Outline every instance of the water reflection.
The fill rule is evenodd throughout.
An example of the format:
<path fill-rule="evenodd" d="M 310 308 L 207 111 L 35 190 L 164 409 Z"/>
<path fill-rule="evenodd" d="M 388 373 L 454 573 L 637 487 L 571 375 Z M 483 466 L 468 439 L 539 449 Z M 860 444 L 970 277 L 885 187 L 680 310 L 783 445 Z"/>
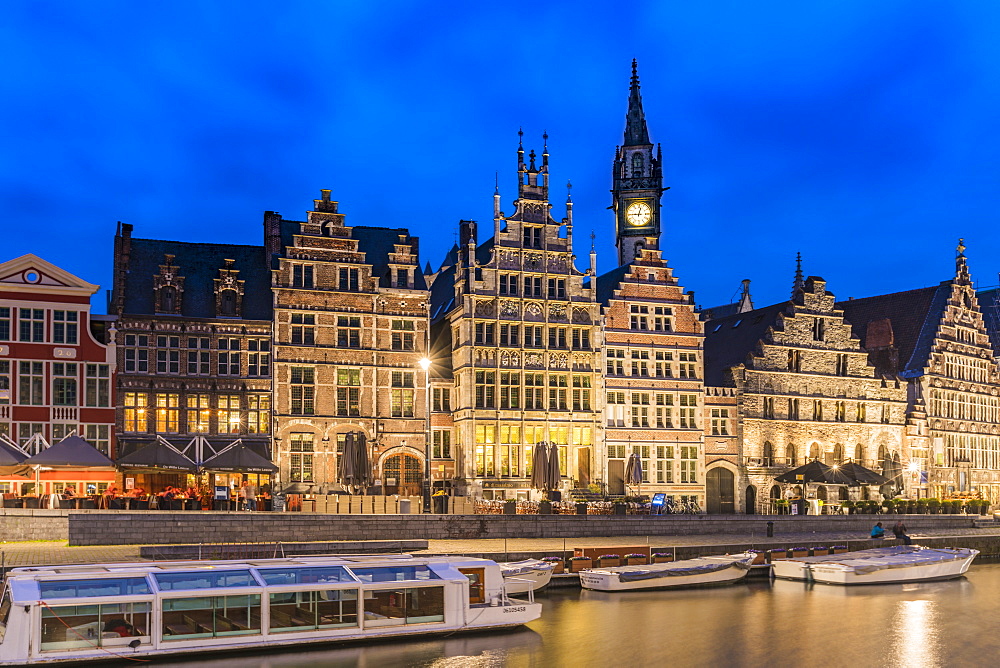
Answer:
<path fill-rule="evenodd" d="M 973 567 L 966 579 L 923 584 L 850 587 L 758 580 L 730 587 L 625 593 L 556 590 L 537 597 L 544 604 L 544 615 L 526 630 L 311 650 L 307 652 L 260 655 L 196 662 L 212 668 L 281 668 L 323 666 L 337 668 L 461 668 L 593 666 L 751 666 L 820 668 L 985 665 L 1000 651 L 1000 635 L 993 632 L 992 620 L 1000 614 L 1000 564 L 984 562 Z"/>

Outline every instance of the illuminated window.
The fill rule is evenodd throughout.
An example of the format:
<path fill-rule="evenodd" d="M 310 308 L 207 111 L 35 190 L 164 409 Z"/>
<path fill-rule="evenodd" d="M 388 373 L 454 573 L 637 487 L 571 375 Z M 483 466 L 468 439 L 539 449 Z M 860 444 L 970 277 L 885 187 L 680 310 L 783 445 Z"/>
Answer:
<path fill-rule="evenodd" d="M 159 433 L 179 433 L 179 395 L 175 393 L 156 393 L 156 431 Z"/>
<path fill-rule="evenodd" d="M 225 394 L 217 396 L 218 406 L 217 414 L 218 422 L 218 433 L 239 433 L 241 421 L 240 416 L 240 403 L 238 395 L 233 395 Z"/>

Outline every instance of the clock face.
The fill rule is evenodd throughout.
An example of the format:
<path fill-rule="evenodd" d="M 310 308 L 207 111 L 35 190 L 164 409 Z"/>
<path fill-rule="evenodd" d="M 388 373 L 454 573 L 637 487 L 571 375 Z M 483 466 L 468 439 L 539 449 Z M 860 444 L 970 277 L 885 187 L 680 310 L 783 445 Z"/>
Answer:
<path fill-rule="evenodd" d="M 645 202 L 633 202 L 627 208 L 625 214 L 626 221 L 631 225 L 636 227 L 647 225 L 650 221 L 652 212 L 650 206 Z"/>

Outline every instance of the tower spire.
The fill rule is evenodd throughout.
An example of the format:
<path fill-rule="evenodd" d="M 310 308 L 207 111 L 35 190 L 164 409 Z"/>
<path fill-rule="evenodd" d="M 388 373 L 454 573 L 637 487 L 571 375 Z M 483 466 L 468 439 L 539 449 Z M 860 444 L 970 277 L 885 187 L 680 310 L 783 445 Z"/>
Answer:
<path fill-rule="evenodd" d="M 623 145 L 627 146 L 648 145 L 650 142 L 646 123 L 642 107 L 639 79 L 637 71 L 637 60 L 633 58 L 629 101 L 626 119 L 626 126 Z"/>
<path fill-rule="evenodd" d="M 796 292 L 804 287 L 804 278 L 802 270 L 801 252 L 797 252 L 796 257 L 796 267 L 795 276 L 793 281 L 792 296 L 794 298 Z"/>
<path fill-rule="evenodd" d="M 960 238 L 956 250 L 956 281 L 965 284 L 971 284 L 971 279 L 967 264 L 967 259 L 964 253 L 966 249 L 964 242 L 964 238 Z"/>

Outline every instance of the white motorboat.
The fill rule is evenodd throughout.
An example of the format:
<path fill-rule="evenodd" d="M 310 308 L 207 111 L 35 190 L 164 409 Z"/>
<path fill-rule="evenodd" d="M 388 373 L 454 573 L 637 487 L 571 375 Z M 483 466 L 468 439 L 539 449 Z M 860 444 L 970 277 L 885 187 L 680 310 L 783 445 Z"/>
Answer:
<path fill-rule="evenodd" d="M 508 594 L 518 594 L 537 590 L 547 585 L 551 578 L 554 568 L 553 563 L 532 559 L 519 561 L 498 563 L 505 582 L 505 589 Z"/>
<path fill-rule="evenodd" d="M 731 583 L 745 578 L 756 555 L 752 553 L 713 556 L 649 565 L 587 569 L 580 572 L 581 586 L 587 589 L 606 591 L 620 591 L 654 589 Z"/>
<path fill-rule="evenodd" d="M 901 583 L 950 579 L 962 576 L 980 551 L 967 548 L 931 548 L 913 545 L 900 545 L 832 555 L 775 560 L 772 564 L 772 573 L 778 578 L 844 585 Z"/>
<path fill-rule="evenodd" d="M 0 666 L 150 659 L 157 657 L 273 648 L 513 627 L 538 619 L 541 609 L 530 590 L 524 600 L 509 598 L 499 566 L 490 560 L 460 557 L 414 557 L 410 555 L 367 555 L 226 561 L 151 562 L 16 568 L 7 573 L 0 596 Z"/>

